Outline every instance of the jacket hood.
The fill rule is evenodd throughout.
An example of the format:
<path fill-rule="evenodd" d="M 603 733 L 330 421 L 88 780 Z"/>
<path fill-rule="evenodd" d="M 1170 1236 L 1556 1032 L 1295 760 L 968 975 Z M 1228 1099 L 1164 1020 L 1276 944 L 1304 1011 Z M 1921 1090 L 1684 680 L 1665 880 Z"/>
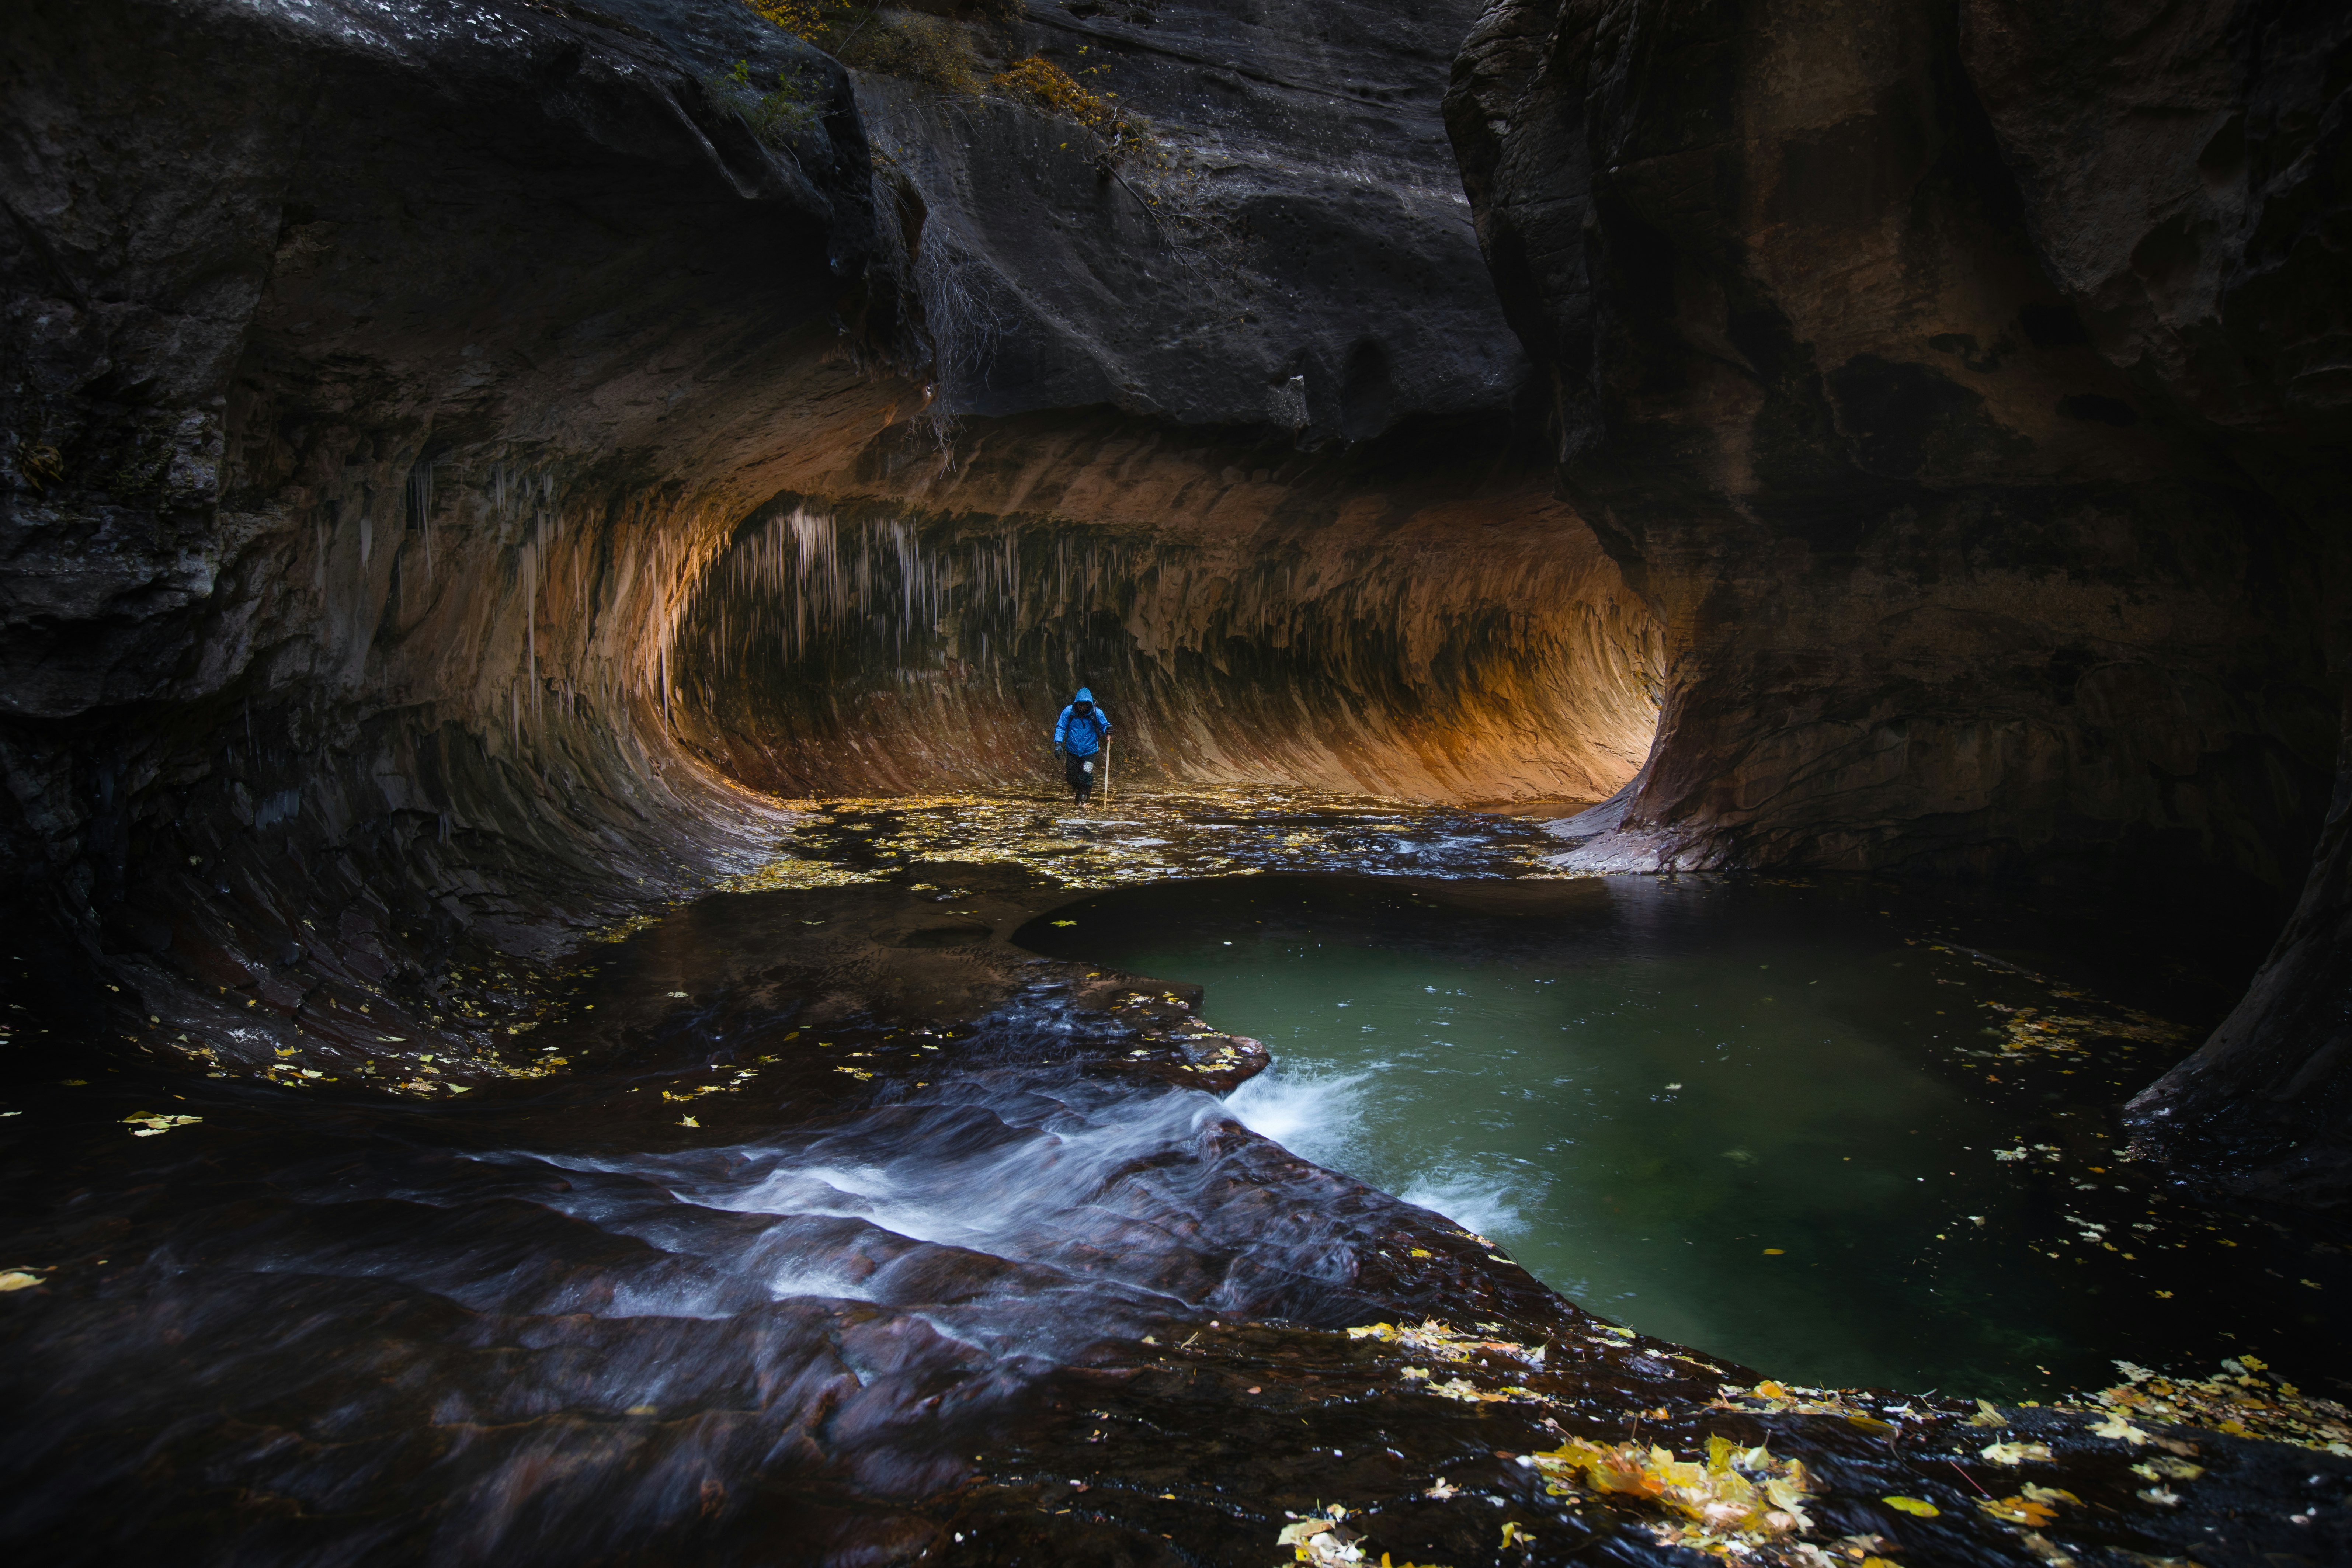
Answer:
<path fill-rule="evenodd" d="M 1074 702 L 1089 702 L 1093 700 L 1092 694 L 1089 689 L 1082 687 L 1077 690 L 1074 699 Z"/>

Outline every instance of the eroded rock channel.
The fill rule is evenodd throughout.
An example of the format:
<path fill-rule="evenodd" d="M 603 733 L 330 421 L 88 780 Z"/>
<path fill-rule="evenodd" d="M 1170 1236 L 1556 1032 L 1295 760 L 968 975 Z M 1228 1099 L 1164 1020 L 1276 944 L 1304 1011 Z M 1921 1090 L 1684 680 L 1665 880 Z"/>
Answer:
<path fill-rule="evenodd" d="M 0 22 L 1 859 L 7 898 L 0 1540 L 59 1562 L 1547 1563 L 2322 1564 L 2352 1552 L 2352 1431 L 2339 1358 L 2352 1084 L 2342 1021 L 2342 175 L 2351 28 L 2326 7 L 1899 5 L 831 4 L 831 0 L 30 0 Z M 2000 1138 L 2001 1218 L 1885 1205 L 1861 1225 L 1989 1225 L 2063 1290 L 2134 1292 L 2130 1309 L 2036 1316 L 1972 1363 L 2092 1369 L 1989 1387 L 1836 1388 L 1731 1359 L 1699 1313 L 1594 1299 L 1573 1228 L 1486 1235 L 1456 1199 L 1249 1111 L 1336 1037 L 1237 1023 L 1252 994 L 1186 921 L 1273 889 L 1386 979 L 1456 963 L 1568 964 L 1590 1010 L 1693 1006 L 1727 1053 L 1808 1026 L 1726 966 L 1755 939 L 1900 978 L 1804 1005 Z M 1612 1188 L 1566 1156 L 1540 1173 L 1699 1248 L 1760 1240 L 1698 1209 L 1765 1203 L 1744 1141 L 1680 1182 L 1664 1121 Z M 1118 724 L 1092 800 L 1056 794 L 1045 733 L 1081 683 Z M 1857 1338 L 1900 1345 L 1951 1309 L 1855 1270 Z M 1496 1150 L 1574 1080 L 1518 1047 Z M 1685 921 L 1699 968 L 1656 984 L 1604 971 Z M 2126 1253 L 2226 1246 L 2259 1286 Z M 1775 1057 L 1791 1105 L 1857 1058 Z"/>

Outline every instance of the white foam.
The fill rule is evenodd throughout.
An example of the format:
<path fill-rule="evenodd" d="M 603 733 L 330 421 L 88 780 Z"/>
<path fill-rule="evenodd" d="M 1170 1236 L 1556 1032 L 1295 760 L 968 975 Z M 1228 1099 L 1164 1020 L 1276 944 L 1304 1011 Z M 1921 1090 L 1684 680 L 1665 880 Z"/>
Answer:
<path fill-rule="evenodd" d="M 1248 1080 L 1224 1100 L 1229 1111 L 1252 1131 L 1317 1163 L 1345 1171 L 1360 1163 L 1350 1158 L 1361 1130 L 1365 1097 L 1361 1088 L 1378 1068 L 1349 1074 L 1318 1074 L 1277 1068 Z"/>
<path fill-rule="evenodd" d="M 1509 1183 L 1473 1170 L 1428 1173 L 1416 1177 L 1399 1195 L 1403 1201 L 1438 1213 L 1476 1235 L 1493 1238 L 1517 1230 L 1521 1217 Z"/>
<path fill-rule="evenodd" d="M 1349 1074 L 1276 1068 L 1243 1085 L 1225 1100 L 1227 1110 L 1252 1131 L 1315 1163 L 1390 1188 L 1405 1202 L 1434 1211 L 1475 1234 L 1494 1237 L 1516 1231 L 1521 1223 L 1519 1202 L 1527 1195 L 1527 1178 L 1464 1165 L 1418 1172 L 1395 1186 L 1393 1168 L 1384 1172 L 1364 1142 L 1364 1122 L 1375 1097 L 1374 1080 L 1387 1068 L 1384 1063 Z"/>

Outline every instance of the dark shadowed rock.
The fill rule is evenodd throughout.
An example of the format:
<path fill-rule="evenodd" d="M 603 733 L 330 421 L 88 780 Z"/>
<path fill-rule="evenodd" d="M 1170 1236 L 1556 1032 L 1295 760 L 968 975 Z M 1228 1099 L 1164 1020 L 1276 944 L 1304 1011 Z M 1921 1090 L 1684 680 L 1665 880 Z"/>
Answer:
<path fill-rule="evenodd" d="M 1504 416 L 1526 373 L 1525 358 L 1496 307 L 1438 110 L 1447 63 L 1477 13 L 1463 0 L 1404 11 L 1377 5 L 1200 1 L 1181 5 L 1037 4 L 1005 35 L 1007 53 L 1039 54 L 1150 125 L 1142 152 L 1115 162 L 1100 157 L 1100 141 L 1066 121 L 1006 100 L 946 97 L 904 82 L 867 78 L 860 100 L 891 180 L 916 197 L 918 271 L 941 331 L 953 342 L 940 390 L 954 412 L 1003 415 L 1097 404 L 1191 422 L 1265 426 L 1312 442 L 1368 439 L 1412 416 Z"/>
<path fill-rule="evenodd" d="M 2336 716 L 2325 646 L 2343 464 L 2331 357 L 2347 287 L 2338 228 L 2343 19 L 2326 7 L 2181 6 L 2146 26 L 2084 6 L 1829 5 L 1795 13 L 1726 5 L 1535 0 L 1491 8 L 1460 60 L 1447 115 L 1507 310 L 1544 368 L 1564 487 L 1663 617 L 1671 676 L 1657 747 L 1614 824 L 1581 823 L 1565 862 L 1600 868 L 1777 864 L 2102 879 L 2275 918 L 2302 878 L 2325 798 Z"/>
<path fill-rule="evenodd" d="M 2315 539 L 2303 555 L 2324 585 L 2330 671 L 2344 668 L 2345 452 L 2352 432 L 2352 271 L 2343 242 L 2352 225 L 2345 182 L 2352 153 L 2352 14 L 2326 5 L 2216 4 L 2172 8 L 2128 27 L 2085 12 L 1979 1 L 1964 9 L 1963 48 L 2050 274 L 2077 305 L 2086 334 L 2144 396 L 2177 412 L 2201 439 L 2284 500 Z M 2127 1117 L 2147 1139 L 2248 1194 L 2328 1205 L 2352 1199 L 2352 1051 L 2343 1009 L 2352 969 L 2351 884 L 2345 843 L 2347 760 L 2301 901 L 2245 999 L 2203 1049 L 2129 1105 Z"/>

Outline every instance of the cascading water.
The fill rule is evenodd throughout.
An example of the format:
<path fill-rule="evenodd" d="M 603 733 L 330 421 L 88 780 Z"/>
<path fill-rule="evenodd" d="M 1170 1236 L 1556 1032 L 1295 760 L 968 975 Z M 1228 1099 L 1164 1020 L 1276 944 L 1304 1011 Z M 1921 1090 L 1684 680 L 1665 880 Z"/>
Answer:
<path fill-rule="evenodd" d="M 1342 1327 L 1392 1310 L 1397 1287 L 1367 1279 L 1431 1218 L 1249 1134 L 1213 1095 L 1179 1081 L 1188 1050 L 1076 1003 L 1092 974 L 1051 965 L 977 1021 L 953 1028 L 808 1021 L 768 994 L 770 968 L 809 905 L 768 894 L 688 918 L 690 942 L 640 938 L 593 986 L 635 1052 L 630 1068 L 491 1104 L 412 1109 L 359 1098 L 310 1103 L 228 1086 L 121 1086 L 177 1107 L 152 1142 L 128 1140 L 114 1106 L 67 1098 L 37 1113 L 46 1186 L 74 1185 L 15 1241 L 91 1260 L 0 1319 L 18 1380 L 0 1529 L 67 1562 L 166 1549 L 326 1562 L 623 1560 L 683 1538 L 741 1543 L 794 1519 L 794 1553 L 852 1562 L 907 1531 L 936 1543 L 947 1531 L 898 1521 L 900 1511 L 1018 1465 L 1016 1432 L 1048 1441 L 1055 1381 L 1138 1345 L 1190 1343 L 1224 1317 Z M 180 1511 L 220 1489 L 274 1500 L 258 1518 L 220 1513 L 190 1541 Z M 902 900 L 862 889 L 831 917 Z M 564 1048 L 612 1053 L 584 1037 L 584 1012 Z"/>

